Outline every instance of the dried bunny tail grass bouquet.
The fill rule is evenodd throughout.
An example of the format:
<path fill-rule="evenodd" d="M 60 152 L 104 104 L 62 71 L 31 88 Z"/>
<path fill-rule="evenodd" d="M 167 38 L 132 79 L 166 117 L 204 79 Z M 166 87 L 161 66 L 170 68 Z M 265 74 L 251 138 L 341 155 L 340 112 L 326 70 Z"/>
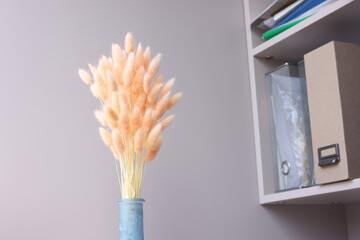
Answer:
<path fill-rule="evenodd" d="M 174 78 L 164 84 L 162 75 L 156 76 L 160 67 L 161 54 L 156 55 L 150 62 L 151 55 L 149 46 L 144 50 L 140 43 L 135 50 L 135 44 L 131 33 L 127 33 L 125 40 L 125 47 L 124 51 L 118 44 L 112 44 L 112 58 L 103 56 L 99 60 L 98 67 L 89 64 L 91 76 L 87 71 L 80 69 L 79 74 L 84 83 L 88 84 L 93 95 L 100 100 L 103 109 L 95 111 L 95 117 L 103 127 L 99 127 L 99 133 L 105 144 L 109 146 L 115 158 L 122 198 L 140 198 L 145 161 L 149 162 L 153 160 L 160 148 L 163 140 L 162 132 L 169 126 L 174 118 L 174 114 L 163 118 L 166 111 L 172 108 L 180 99 L 183 94 L 177 93 L 171 96 L 171 91 L 175 82 Z M 119 161 L 120 175 L 117 162 Z"/>

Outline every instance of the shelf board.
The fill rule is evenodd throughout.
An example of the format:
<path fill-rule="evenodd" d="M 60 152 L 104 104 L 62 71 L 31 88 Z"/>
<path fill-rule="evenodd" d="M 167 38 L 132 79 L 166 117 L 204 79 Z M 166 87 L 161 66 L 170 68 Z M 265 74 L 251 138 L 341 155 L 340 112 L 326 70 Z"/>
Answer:
<path fill-rule="evenodd" d="M 355 180 L 346 181 L 324 185 L 320 185 L 307 188 L 300 189 L 283 192 L 276 193 L 264 195 L 260 203 L 263 204 L 344 204 L 356 202 L 360 202 L 360 179 L 353 179 Z"/>
<path fill-rule="evenodd" d="M 356 23 L 360 21 L 360 1 L 352 0 L 338 0 L 338 1 L 300 23 L 269 40 L 252 49 L 252 55 L 256 57 L 269 58 L 269 57 L 277 60 L 297 62 L 303 58 L 303 55 L 324 44 L 333 40 L 344 41 L 355 40 L 348 39 L 352 34 L 356 32 L 358 27 Z M 353 26 L 349 28 L 343 26 Z"/>

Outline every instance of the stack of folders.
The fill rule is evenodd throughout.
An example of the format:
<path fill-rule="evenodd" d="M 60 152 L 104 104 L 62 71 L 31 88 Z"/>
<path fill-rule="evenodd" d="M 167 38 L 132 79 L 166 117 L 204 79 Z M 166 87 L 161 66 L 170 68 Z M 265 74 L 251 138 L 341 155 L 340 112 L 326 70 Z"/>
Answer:
<path fill-rule="evenodd" d="M 285 1 L 281 1 L 284 2 L 276 9 L 270 14 L 270 17 L 262 21 L 257 27 L 267 31 L 263 35 L 263 40 L 268 40 L 274 37 L 284 31 L 299 23 L 320 11 L 327 6 L 338 0 L 296 0 L 298 1 L 290 0 Z"/>

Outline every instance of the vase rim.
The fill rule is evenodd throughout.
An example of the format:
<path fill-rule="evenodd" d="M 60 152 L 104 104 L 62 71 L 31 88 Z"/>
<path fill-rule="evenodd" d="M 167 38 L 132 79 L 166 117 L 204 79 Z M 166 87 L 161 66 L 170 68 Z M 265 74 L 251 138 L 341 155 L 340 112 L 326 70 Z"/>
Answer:
<path fill-rule="evenodd" d="M 119 203 L 132 202 L 136 202 L 143 203 L 146 201 L 142 198 L 131 198 L 133 199 L 127 198 L 121 198 L 123 199 L 119 199 L 118 202 Z"/>

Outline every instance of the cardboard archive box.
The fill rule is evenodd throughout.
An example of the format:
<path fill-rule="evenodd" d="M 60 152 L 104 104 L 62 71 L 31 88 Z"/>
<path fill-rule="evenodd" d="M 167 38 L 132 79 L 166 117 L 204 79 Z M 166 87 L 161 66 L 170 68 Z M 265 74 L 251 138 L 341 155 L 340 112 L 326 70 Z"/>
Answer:
<path fill-rule="evenodd" d="M 340 181 L 360 177 L 360 47 L 355 44 L 339 42 L 333 41 L 309 53 L 304 56 L 309 107 L 313 152 L 316 183 L 321 184 Z"/>

